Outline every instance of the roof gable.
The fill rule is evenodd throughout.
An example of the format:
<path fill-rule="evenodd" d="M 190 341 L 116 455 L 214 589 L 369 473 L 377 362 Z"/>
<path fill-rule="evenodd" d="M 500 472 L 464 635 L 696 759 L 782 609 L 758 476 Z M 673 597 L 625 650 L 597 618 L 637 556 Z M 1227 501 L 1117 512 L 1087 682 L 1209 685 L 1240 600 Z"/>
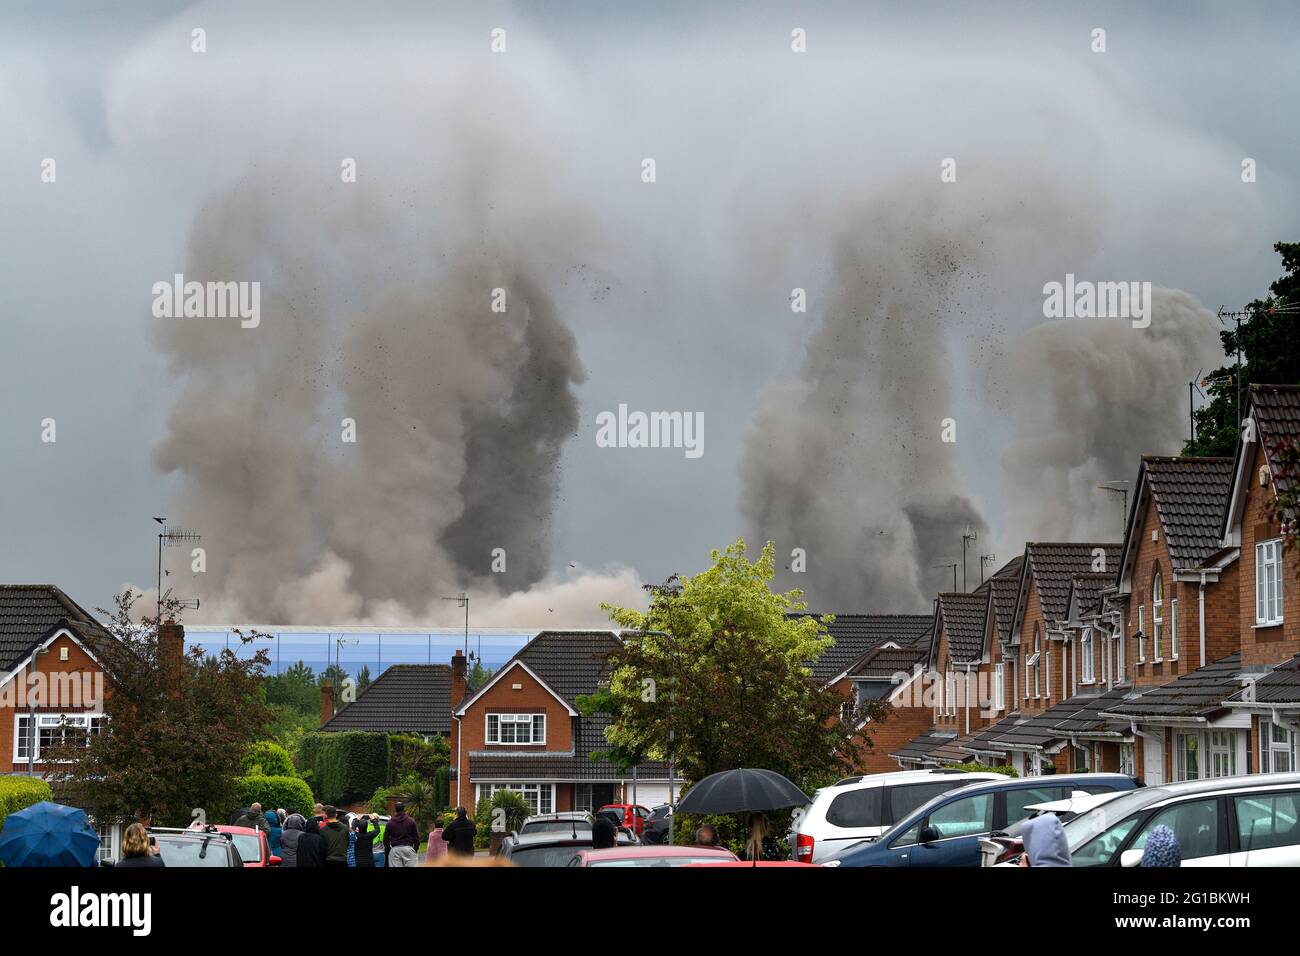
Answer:
<path fill-rule="evenodd" d="M 835 620 L 826 627 L 834 643 L 824 651 L 818 659 L 808 664 L 814 678 L 820 685 L 830 683 L 845 675 L 850 666 L 868 650 L 890 642 L 902 647 L 919 646 L 927 642 L 934 620 L 932 614 L 854 614 L 835 614 Z M 799 617 L 810 616 L 821 617 L 822 613 L 807 612 L 791 616 Z"/>
<path fill-rule="evenodd" d="M 1028 598 L 1028 587 L 1036 588 L 1044 621 L 1053 622 L 1064 620 L 1068 611 L 1068 600 L 1073 575 L 1093 572 L 1098 549 L 1104 554 L 1105 568 L 1117 570 L 1121 545 L 1117 543 L 1028 543 L 1026 547 L 1026 557 L 1017 604 L 1016 625 L 1020 625 Z"/>
<path fill-rule="evenodd" d="M 968 663 L 979 660 L 984 652 L 989 595 L 981 593 L 946 592 L 939 595 L 936 630 L 941 627 L 948 642 L 950 660 L 955 662 Z"/>
<path fill-rule="evenodd" d="M 54 585 L 0 585 L 0 670 L 9 671 L 31 654 L 34 649 L 50 637 L 52 630 L 64 625 L 81 638 L 105 638 L 107 634 L 102 625 L 87 611 Z"/>
<path fill-rule="evenodd" d="M 1249 391 L 1246 415 L 1254 424 L 1254 441 L 1239 441 L 1234 462 L 1230 496 L 1221 525 L 1222 545 L 1234 546 L 1240 542 L 1239 525 L 1250 489 L 1255 486 L 1254 478 L 1256 449 L 1262 447 L 1265 461 L 1275 487 L 1280 493 L 1290 490 L 1295 482 L 1281 466 L 1278 455 L 1286 442 L 1300 442 L 1300 385 L 1251 385 Z"/>
<path fill-rule="evenodd" d="M 382 671 L 355 700 L 322 726 L 320 730 L 328 732 L 351 731 L 370 731 L 394 733 L 449 734 L 451 727 L 451 668 L 446 664 L 394 664 Z"/>

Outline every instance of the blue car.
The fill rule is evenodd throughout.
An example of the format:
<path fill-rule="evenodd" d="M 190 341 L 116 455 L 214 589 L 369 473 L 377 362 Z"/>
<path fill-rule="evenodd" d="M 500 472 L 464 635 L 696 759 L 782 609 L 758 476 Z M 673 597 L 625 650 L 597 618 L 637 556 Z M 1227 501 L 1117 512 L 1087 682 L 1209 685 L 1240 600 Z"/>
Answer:
<path fill-rule="evenodd" d="M 945 793 L 922 805 L 874 841 L 855 844 L 824 862 L 825 867 L 979 867 L 981 863 L 980 839 L 1028 816 L 1027 806 L 1068 798 L 1074 791 L 1097 793 L 1133 790 L 1138 786 L 1134 778 L 1110 772 L 1007 779 L 976 783 Z"/>

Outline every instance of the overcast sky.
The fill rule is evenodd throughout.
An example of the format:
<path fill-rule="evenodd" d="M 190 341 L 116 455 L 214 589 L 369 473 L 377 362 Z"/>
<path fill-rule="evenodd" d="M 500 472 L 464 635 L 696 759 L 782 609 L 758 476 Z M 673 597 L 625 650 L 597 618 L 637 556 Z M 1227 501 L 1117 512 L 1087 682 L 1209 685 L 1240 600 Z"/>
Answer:
<path fill-rule="evenodd" d="M 803 585 L 829 610 L 928 610 L 928 595 L 951 580 L 935 559 L 959 554 L 962 523 L 984 527 L 979 549 L 1008 559 L 1026 537 L 1119 533 L 1098 523 L 1107 501 L 1021 500 L 1135 475 L 1139 452 L 1175 453 L 1185 434 L 1187 380 L 1214 357 L 1214 331 L 1199 313 L 1259 296 L 1280 271 L 1272 243 L 1296 238 L 1300 132 L 1288 109 L 1299 75 L 1300 9 L 1289 3 L 987 3 L 655 3 L 385 4 L 133 3 L 14 3 L 0 14 L 0 582 L 55 582 L 87 606 L 105 605 L 121 584 L 152 585 L 157 514 L 198 526 L 216 567 L 197 577 L 175 557 L 180 595 L 202 594 L 224 613 L 289 624 L 423 619 L 445 591 L 486 589 L 497 625 L 594 624 L 598 599 L 628 600 L 634 583 L 696 570 L 736 536 L 777 535 L 782 565 L 803 545 L 813 567 Z M 1018 358 L 1071 339 L 1042 326 L 1042 284 L 1070 273 L 1098 280 L 1143 280 L 1173 291 L 1165 335 L 1131 374 L 1059 386 L 1069 363 L 1040 377 L 1027 398 Z M 262 280 L 265 330 L 224 326 L 221 339 L 178 334 L 151 314 L 153 284 L 189 268 L 216 278 Z M 500 252 L 537 288 L 529 329 L 548 329 L 546 344 L 482 337 L 456 313 L 461 280 L 486 297 Z M 705 453 L 597 447 L 596 416 L 619 407 L 703 413 Z M 464 352 L 362 368 L 350 330 L 379 336 L 421 308 Z M 499 374 L 522 396 L 535 378 L 557 409 L 501 411 L 472 389 Z M 496 540 L 455 524 L 463 510 L 506 525 L 514 577 L 496 582 L 486 564 Z M 429 376 L 466 375 L 452 423 L 412 407 Z M 1080 363 L 1112 367 L 1145 347 L 1082 331 Z M 844 335 L 914 304 L 919 342 Z M 288 351 L 283 315 L 319 314 L 322 339 Z M 357 409 L 365 460 L 341 464 L 337 422 Z M 560 421 L 518 474 L 500 451 Z M 258 483 L 237 478 L 282 448 L 300 466 Z M 879 585 L 887 562 L 862 555 L 874 533 L 909 574 Z M 480 489 L 534 482 L 542 485 L 496 512 Z M 957 444 L 912 458 L 949 415 L 959 423 Z M 1056 485 L 1024 471 L 1049 454 L 1070 462 Z M 398 445 L 379 408 L 434 439 Z M 247 459 L 221 424 L 256 418 Z M 1078 434 L 1081 394 L 1105 433 Z M 1080 437 L 1054 436 L 1062 451 L 1036 444 L 1056 420 Z M 358 159 L 356 191 L 339 181 L 342 157 Z M 903 499 L 932 518 L 893 521 Z M 1074 508 L 1088 521 L 1061 524 L 1048 511 Z M 957 183 L 940 182 L 941 160 L 956 158 Z M 794 287 L 808 290 L 808 312 L 790 311 Z M 490 51 L 492 29 L 506 29 L 506 53 Z M 206 30 L 207 53 L 191 51 L 193 28 Z M 807 53 L 791 51 L 793 29 L 806 30 Z M 1242 183 L 1242 159 L 1255 160 L 1258 181 Z M 656 182 L 642 182 L 644 158 L 656 159 Z M 56 182 L 41 181 L 45 158 L 57 161 Z M 57 442 L 42 441 L 43 419 L 56 421 Z"/>

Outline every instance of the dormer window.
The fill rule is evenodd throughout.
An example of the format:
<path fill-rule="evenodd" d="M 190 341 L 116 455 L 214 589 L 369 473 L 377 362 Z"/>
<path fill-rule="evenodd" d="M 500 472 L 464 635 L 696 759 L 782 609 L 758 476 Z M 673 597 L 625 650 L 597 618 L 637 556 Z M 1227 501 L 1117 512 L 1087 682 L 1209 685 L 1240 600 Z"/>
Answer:
<path fill-rule="evenodd" d="M 1271 626 L 1283 623 L 1283 590 L 1282 543 L 1280 538 L 1256 544 L 1256 571 L 1255 575 L 1256 593 L 1256 624 L 1260 626 Z"/>

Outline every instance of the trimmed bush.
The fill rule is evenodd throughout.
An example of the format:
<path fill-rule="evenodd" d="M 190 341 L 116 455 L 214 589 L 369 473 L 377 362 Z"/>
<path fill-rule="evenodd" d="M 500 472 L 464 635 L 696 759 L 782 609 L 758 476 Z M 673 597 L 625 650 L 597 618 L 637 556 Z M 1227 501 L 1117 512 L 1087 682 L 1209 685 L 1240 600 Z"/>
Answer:
<path fill-rule="evenodd" d="M 241 767 L 244 776 L 273 776 L 296 777 L 297 773 L 288 751 L 280 745 L 272 741 L 258 741 L 250 746 L 243 759 Z"/>
<path fill-rule="evenodd" d="M 5 817 L 10 813 L 26 808 L 42 801 L 52 801 L 51 787 L 43 780 L 27 777 L 0 776 L 0 828 L 2 828 Z"/>
<path fill-rule="evenodd" d="M 311 787 L 323 802 L 342 805 L 369 799 L 375 791 L 387 785 L 389 768 L 389 739 L 385 733 L 359 732 L 316 733 L 305 736 L 300 747 L 298 767 L 311 782 Z"/>
<path fill-rule="evenodd" d="M 266 812 L 280 808 L 301 813 L 305 816 L 310 816 L 315 800 L 306 782 L 296 776 L 272 775 L 251 775 L 236 779 L 235 788 L 239 807 L 246 807 L 258 802 Z"/>
<path fill-rule="evenodd" d="M 978 762 L 970 762 L 966 763 L 951 765 L 947 765 L 945 769 L 965 771 L 966 772 L 989 772 L 1002 774 L 1014 778 L 1019 776 L 1015 769 L 1009 765 L 988 766 Z"/>

